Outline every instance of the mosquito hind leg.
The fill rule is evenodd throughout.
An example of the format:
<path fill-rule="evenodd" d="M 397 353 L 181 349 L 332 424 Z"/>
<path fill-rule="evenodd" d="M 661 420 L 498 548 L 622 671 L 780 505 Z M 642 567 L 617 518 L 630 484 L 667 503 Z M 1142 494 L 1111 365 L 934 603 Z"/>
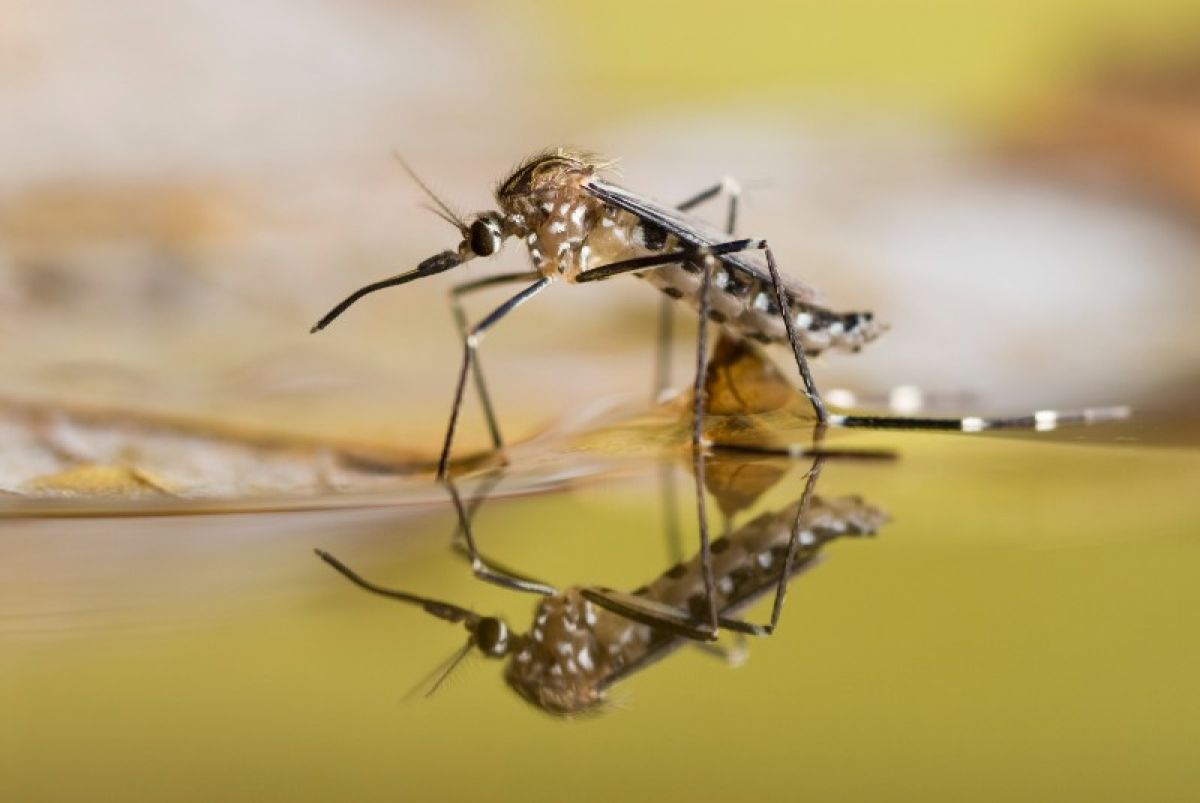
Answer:
<path fill-rule="evenodd" d="M 437 479 L 444 480 L 447 476 L 452 445 L 462 404 L 467 378 L 475 362 L 479 344 L 488 330 L 508 314 L 549 286 L 550 279 L 543 277 L 521 291 L 498 307 L 485 318 L 469 330 L 464 340 L 464 353 L 442 451 L 437 470 Z"/>

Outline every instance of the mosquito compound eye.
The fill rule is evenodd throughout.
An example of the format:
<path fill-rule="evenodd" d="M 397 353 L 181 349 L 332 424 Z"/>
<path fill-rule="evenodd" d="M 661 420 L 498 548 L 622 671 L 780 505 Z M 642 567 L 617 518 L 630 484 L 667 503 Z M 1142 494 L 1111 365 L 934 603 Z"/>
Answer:
<path fill-rule="evenodd" d="M 479 219 L 471 223 L 469 235 L 469 244 L 472 252 L 478 256 L 490 256 L 498 250 L 500 243 L 499 232 L 485 220 Z"/>
<path fill-rule="evenodd" d="M 481 620 L 478 625 L 475 636 L 477 645 L 482 652 L 489 655 L 502 655 L 506 652 L 508 643 L 508 629 L 504 622 L 494 617 L 488 617 Z"/>

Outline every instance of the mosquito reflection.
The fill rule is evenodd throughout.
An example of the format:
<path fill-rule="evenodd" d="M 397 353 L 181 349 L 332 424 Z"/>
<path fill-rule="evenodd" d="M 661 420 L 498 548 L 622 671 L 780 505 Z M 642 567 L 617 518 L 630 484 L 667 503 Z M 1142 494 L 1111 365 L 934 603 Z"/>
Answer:
<path fill-rule="evenodd" d="M 491 582 L 542 595 L 527 631 L 516 632 L 500 617 L 484 616 L 455 604 L 387 588 L 366 579 L 327 552 L 317 550 L 320 557 L 362 589 L 416 606 L 445 621 L 464 625 L 468 640 L 436 682 L 435 688 L 458 660 L 475 650 L 487 657 L 508 659 L 504 674 L 507 685 L 528 702 L 549 713 L 567 716 L 603 710 L 611 687 L 690 643 L 735 662 L 740 653 L 711 642 L 715 636 L 708 628 L 708 607 L 715 602 L 720 629 L 742 637 L 771 635 L 779 625 L 788 584 L 818 562 L 825 547 L 834 540 L 874 535 L 887 520 L 886 513 L 855 496 L 821 497 L 815 490 L 829 455 L 816 455 L 803 476 L 798 499 L 735 526 L 734 516 L 747 509 L 769 486 L 786 483 L 787 460 L 721 456 L 714 463 L 726 470 L 709 473 L 710 487 L 729 522 L 725 534 L 712 542 L 709 557 L 715 600 L 707 595 L 703 554 L 675 563 L 642 587 L 627 592 L 590 584 L 558 588 L 512 571 L 483 558 L 475 547 L 470 519 L 492 486 L 485 483 L 468 503 L 462 502 L 455 487 L 449 485 L 460 513 L 465 552 Z M 754 624 L 740 617 L 747 607 L 774 592 L 769 621 Z"/>

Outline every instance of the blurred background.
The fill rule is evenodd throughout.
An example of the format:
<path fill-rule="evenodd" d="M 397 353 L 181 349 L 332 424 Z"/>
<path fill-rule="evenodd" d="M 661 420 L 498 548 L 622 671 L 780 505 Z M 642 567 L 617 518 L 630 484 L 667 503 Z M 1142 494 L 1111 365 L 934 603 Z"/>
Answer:
<path fill-rule="evenodd" d="M 1200 11 L 1194 0 L 848 0 L 844 2 L 516 2 L 0 0 L 0 539 L 0 799 L 478 799 L 665 797 L 862 798 L 1194 800 L 1200 782 L 1194 629 L 1200 372 Z M 785 628 L 737 672 L 692 650 L 627 683 L 637 703 L 567 726 L 509 696 L 494 665 L 467 667 L 435 700 L 392 705 L 461 641 L 458 631 L 357 593 L 310 555 L 323 545 L 374 578 L 528 624 L 530 601 L 478 583 L 446 549 L 455 520 L 425 470 L 440 446 L 460 353 L 445 294 L 454 282 L 525 266 L 523 249 L 366 300 L 318 336 L 308 328 L 351 289 L 407 269 L 457 241 L 392 155 L 398 152 L 457 210 L 488 209 L 494 183 L 530 152 L 565 143 L 616 157 L 624 186 L 675 203 L 729 175 L 744 187 L 740 230 L 770 238 L 784 271 L 818 287 L 835 307 L 873 310 L 892 330 L 858 355 L 827 355 L 815 367 L 818 382 L 881 405 L 895 386 L 918 386 L 934 412 L 1019 413 L 1041 408 L 1128 403 L 1139 411 L 1129 428 L 1017 440 L 842 432 L 851 447 L 895 449 L 899 461 L 830 465 L 819 493 L 862 496 L 894 518 L 875 541 L 830 548 L 835 560 L 793 584 Z M 552 289 L 491 333 L 482 352 L 505 432 L 517 442 L 622 398 L 649 406 L 657 294 L 632 281 Z M 636 587 L 666 569 L 653 464 L 635 458 L 604 474 L 579 456 L 590 448 L 534 440 L 518 457 L 513 491 L 572 485 L 568 492 L 489 502 L 476 520 L 496 558 L 554 582 Z M 754 512 L 796 501 L 803 466 L 763 496 Z M 675 383 L 684 382 L 694 326 L 679 315 Z M 695 548 L 689 480 L 680 472 L 685 557 Z M 459 448 L 485 444 L 481 417 L 468 406 Z M 177 497 L 226 499 L 197 509 L 138 506 Z M 469 302 L 476 318 L 505 298 L 501 290 Z M 288 511 L 234 506 L 255 494 Z"/>

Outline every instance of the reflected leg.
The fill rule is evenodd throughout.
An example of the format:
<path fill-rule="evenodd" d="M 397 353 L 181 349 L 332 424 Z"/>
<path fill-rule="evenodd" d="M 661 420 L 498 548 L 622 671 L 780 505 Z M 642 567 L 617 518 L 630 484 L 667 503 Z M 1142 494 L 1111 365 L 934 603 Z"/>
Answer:
<path fill-rule="evenodd" d="M 467 556 L 471 564 L 473 572 L 477 578 L 510 590 L 549 596 L 556 594 L 557 590 L 551 585 L 507 569 L 485 559 L 478 549 L 475 541 L 471 519 L 482 498 L 477 501 L 473 500 L 471 512 L 464 504 L 453 481 L 447 477 L 442 481 L 452 500 L 459 522 L 459 527 L 464 539 Z"/>

